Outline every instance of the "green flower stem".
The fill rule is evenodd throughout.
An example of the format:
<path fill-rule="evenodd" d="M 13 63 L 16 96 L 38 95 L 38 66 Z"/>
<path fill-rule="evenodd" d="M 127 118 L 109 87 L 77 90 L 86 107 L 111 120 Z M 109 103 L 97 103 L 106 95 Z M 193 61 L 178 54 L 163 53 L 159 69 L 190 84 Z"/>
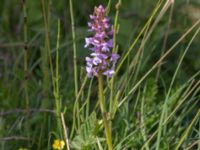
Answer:
<path fill-rule="evenodd" d="M 60 118 L 61 112 L 61 100 L 59 86 L 60 88 L 59 79 L 59 55 L 60 39 L 60 20 L 58 20 L 58 30 L 57 37 L 56 52 L 56 67 L 55 82 L 54 94 L 56 106 L 57 123 L 59 133 L 62 138 L 62 131 L 61 116 Z"/>
<path fill-rule="evenodd" d="M 23 2 L 23 16 L 24 22 L 23 27 L 24 33 L 23 31 L 24 36 L 23 34 L 24 44 L 24 92 L 26 108 L 27 118 L 29 117 L 29 95 L 28 80 L 29 76 L 28 65 L 28 31 L 27 14 L 27 5 L 26 0 L 21 1 Z M 30 133 L 28 132 L 30 128 L 30 125 L 28 121 L 27 122 L 26 129 L 28 138 L 30 137 Z M 30 147 L 30 142 L 28 142 L 28 147 Z"/>
<path fill-rule="evenodd" d="M 109 124 L 105 107 L 105 101 L 103 91 L 103 82 L 101 74 L 98 78 L 98 82 L 99 96 L 99 103 L 103 119 L 103 121 L 105 129 L 106 140 L 108 145 L 108 149 L 111 150 L 113 150 L 112 143 L 111 128 Z"/>
<path fill-rule="evenodd" d="M 76 98 L 78 95 L 78 77 L 77 73 L 78 75 L 77 71 L 78 73 L 77 68 L 77 54 L 76 41 L 75 26 L 74 20 L 73 5 L 72 0 L 69 1 L 70 9 L 71 24 L 72 32 L 73 48 L 73 55 L 74 71 L 74 78 L 75 94 Z"/>
<path fill-rule="evenodd" d="M 27 13 L 26 0 L 23 0 L 23 7 L 24 23 L 24 79 L 25 77 L 24 88 L 25 94 L 26 106 L 27 114 L 29 110 L 29 101 L 28 86 L 28 80 L 27 82 L 28 78 L 28 36 L 27 32 L 28 34 L 27 27 L 28 29 L 27 25 L 28 27 L 27 22 Z"/>

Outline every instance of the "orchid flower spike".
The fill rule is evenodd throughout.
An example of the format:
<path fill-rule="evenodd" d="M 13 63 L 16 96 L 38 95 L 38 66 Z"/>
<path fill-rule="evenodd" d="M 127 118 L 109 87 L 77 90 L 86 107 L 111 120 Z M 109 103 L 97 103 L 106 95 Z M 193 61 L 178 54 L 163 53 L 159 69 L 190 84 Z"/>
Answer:
<path fill-rule="evenodd" d="M 103 75 L 107 76 L 111 78 L 115 72 L 115 65 L 119 57 L 119 55 L 115 53 L 112 53 L 111 51 L 113 47 L 113 31 L 110 24 L 109 23 L 110 19 L 106 16 L 106 12 L 105 8 L 101 5 L 99 6 L 94 8 L 94 13 L 90 16 L 91 22 L 88 22 L 89 32 L 93 33 L 93 36 L 85 38 L 85 48 L 89 48 L 91 51 L 90 57 L 86 57 L 86 70 L 89 78 L 90 77 L 102 75 Z"/>

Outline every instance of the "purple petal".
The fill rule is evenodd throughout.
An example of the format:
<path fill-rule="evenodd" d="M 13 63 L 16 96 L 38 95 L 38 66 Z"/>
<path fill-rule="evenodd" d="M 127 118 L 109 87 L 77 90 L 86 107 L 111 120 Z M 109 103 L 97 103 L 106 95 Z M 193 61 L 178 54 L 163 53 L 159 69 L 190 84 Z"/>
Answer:
<path fill-rule="evenodd" d="M 92 20 L 97 18 L 93 15 L 88 16 L 91 18 L 89 19 L 93 19 Z"/>
<path fill-rule="evenodd" d="M 95 46 L 90 48 L 89 49 L 93 51 L 98 51 L 99 49 L 99 47 Z"/>
<path fill-rule="evenodd" d="M 92 27 L 92 23 L 90 22 L 88 22 L 88 27 Z"/>
<path fill-rule="evenodd" d="M 109 48 L 106 46 L 105 46 L 101 49 L 106 52 L 107 51 L 109 51 Z"/>
<path fill-rule="evenodd" d="M 112 77 L 115 72 L 114 70 L 108 70 L 104 72 L 103 71 L 103 75 L 105 75 L 109 77 L 110 79 Z"/>
<path fill-rule="evenodd" d="M 115 53 L 112 53 L 111 56 L 110 61 L 114 61 L 115 62 L 119 59 L 119 55 Z"/>
<path fill-rule="evenodd" d="M 110 39 L 107 43 L 108 46 L 112 48 L 113 46 L 113 39 Z"/>
<path fill-rule="evenodd" d="M 94 57 L 93 62 L 94 65 L 97 65 L 101 63 L 103 61 L 98 57 Z"/>
<path fill-rule="evenodd" d="M 89 55 L 94 56 L 95 56 L 95 57 L 99 54 L 95 53 L 92 53 Z"/>
<path fill-rule="evenodd" d="M 86 48 L 90 45 L 92 41 L 91 42 L 91 38 L 85 38 L 85 46 L 84 47 Z"/>
<path fill-rule="evenodd" d="M 93 75 L 93 73 L 92 68 L 88 67 L 86 67 L 87 74 L 90 79 Z"/>
<path fill-rule="evenodd" d="M 107 33 L 109 36 L 113 36 L 114 30 L 113 29 Z"/>
<path fill-rule="evenodd" d="M 98 5 L 100 6 L 96 9 L 99 13 L 105 13 L 105 10 L 103 6 L 102 5 Z"/>
<path fill-rule="evenodd" d="M 110 25 L 108 23 L 104 23 L 104 25 L 106 29 L 110 28 Z"/>
<path fill-rule="evenodd" d="M 88 67 L 92 67 L 93 65 L 93 59 L 88 57 L 86 57 L 86 63 Z"/>
<path fill-rule="evenodd" d="M 111 20 L 110 19 L 109 17 L 105 17 L 102 21 L 104 22 L 102 23 L 107 23 Z"/>
<path fill-rule="evenodd" d="M 100 33 L 96 33 L 95 36 L 97 38 L 102 39 L 106 37 L 106 33 L 104 32 Z"/>
<path fill-rule="evenodd" d="M 99 54 L 99 58 L 100 57 L 103 59 L 107 59 L 109 57 L 105 54 Z"/>

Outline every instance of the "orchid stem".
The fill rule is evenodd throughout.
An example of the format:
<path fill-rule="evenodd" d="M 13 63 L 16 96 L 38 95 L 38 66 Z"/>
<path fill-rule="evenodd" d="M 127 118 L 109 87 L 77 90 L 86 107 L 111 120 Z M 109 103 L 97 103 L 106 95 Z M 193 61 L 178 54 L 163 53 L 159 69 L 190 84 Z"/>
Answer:
<path fill-rule="evenodd" d="M 103 121 L 105 129 L 106 140 L 108 145 L 108 149 L 111 150 L 113 150 L 112 143 L 111 128 L 108 120 L 106 111 L 105 106 L 105 102 L 103 90 L 103 80 L 101 75 L 98 76 L 98 80 L 99 96 L 99 103 L 103 119 Z"/>

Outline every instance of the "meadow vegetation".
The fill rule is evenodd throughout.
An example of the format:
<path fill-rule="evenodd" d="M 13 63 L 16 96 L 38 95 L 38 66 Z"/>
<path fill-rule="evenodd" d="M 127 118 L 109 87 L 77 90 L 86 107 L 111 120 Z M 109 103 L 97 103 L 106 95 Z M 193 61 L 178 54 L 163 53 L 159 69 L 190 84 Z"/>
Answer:
<path fill-rule="evenodd" d="M 185 150 L 200 150 L 200 45 L 200 1 L 196 0 L 89 0 L 61 0 L 57 1 L 51 0 L 0 0 L 0 150 L 46 150 L 55 149 L 78 150 Z M 112 51 L 117 52 L 120 56 L 116 65 L 115 73 L 112 78 L 103 77 L 98 81 L 97 77 L 87 78 L 85 57 L 91 52 L 85 46 L 85 38 L 91 36 L 88 30 L 89 15 L 93 13 L 94 7 L 101 5 L 105 7 L 114 31 L 114 45 Z M 110 140 L 105 132 L 105 119 L 111 134 Z M 100 110 L 101 102 L 99 98 L 105 101 L 105 107 Z"/>

